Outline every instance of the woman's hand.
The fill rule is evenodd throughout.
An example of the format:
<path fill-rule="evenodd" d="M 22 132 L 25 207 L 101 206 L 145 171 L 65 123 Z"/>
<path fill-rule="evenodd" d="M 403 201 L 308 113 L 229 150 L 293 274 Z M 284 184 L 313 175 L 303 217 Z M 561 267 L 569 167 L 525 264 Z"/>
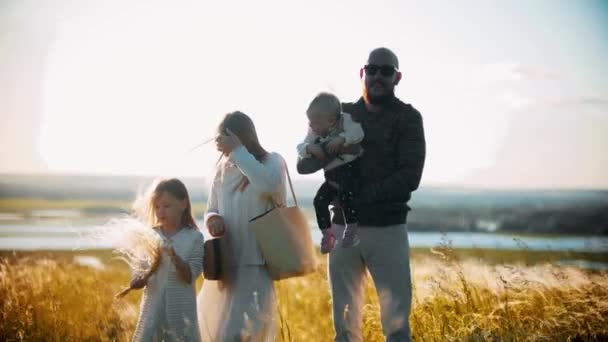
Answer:
<path fill-rule="evenodd" d="M 225 234 L 225 225 L 222 216 L 217 215 L 209 218 L 206 223 L 209 233 L 214 237 L 219 237 Z"/>
<path fill-rule="evenodd" d="M 215 141 L 217 150 L 221 152 L 225 155 L 229 154 L 236 148 L 242 145 L 242 143 L 236 134 L 227 128 L 225 128 L 226 134 L 221 134 L 216 137 Z"/>

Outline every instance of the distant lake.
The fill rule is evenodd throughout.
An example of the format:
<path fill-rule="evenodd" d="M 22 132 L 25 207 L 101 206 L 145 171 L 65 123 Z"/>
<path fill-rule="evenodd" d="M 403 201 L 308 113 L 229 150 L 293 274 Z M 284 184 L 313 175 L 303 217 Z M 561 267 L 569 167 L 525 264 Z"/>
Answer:
<path fill-rule="evenodd" d="M 525 249 L 537 251 L 564 251 L 604 253 L 608 252 L 608 237 L 542 236 L 519 236 L 504 234 L 469 232 L 450 232 L 446 233 L 413 231 L 409 233 L 410 246 L 414 248 L 429 248 L 438 246 L 449 242 L 453 248 L 474 248 L 512 250 Z M 0 220 L 0 250 L 61 250 L 111 248 L 112 246 L 101 244 L 91 239 L 87 235 L 97 225 L 101 225 L 107 220 L 103 219 L 75 219 L 6 220 Z M 318 229 L 314 229 L 312 233 L 314 241 L 318 244 L 322 238 Z M 311 221 L 311 227 L 315 226 Z M 202 222 L 198 222 L 201 227 Z"/>

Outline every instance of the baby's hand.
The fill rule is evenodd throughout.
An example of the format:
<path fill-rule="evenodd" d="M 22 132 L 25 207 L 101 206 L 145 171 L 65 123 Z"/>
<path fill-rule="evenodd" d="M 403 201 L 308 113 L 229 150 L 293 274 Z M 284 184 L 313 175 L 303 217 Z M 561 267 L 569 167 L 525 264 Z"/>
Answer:
<path fill-rule="evenodd" d="M 315 159 L 321 160 L 325 160 L 326 157 L 324 152 L 320 145 L 316 144 L 309 144 L 307 147 L 307 152 L 312 155 Z"/>
<path fill-rule="evenodd" d="M 346 140 L 342 137 L 336 137 L 329 141 L 326 146 L 327 151 L 331 154 L 337 153 L 344 144 Z"/>

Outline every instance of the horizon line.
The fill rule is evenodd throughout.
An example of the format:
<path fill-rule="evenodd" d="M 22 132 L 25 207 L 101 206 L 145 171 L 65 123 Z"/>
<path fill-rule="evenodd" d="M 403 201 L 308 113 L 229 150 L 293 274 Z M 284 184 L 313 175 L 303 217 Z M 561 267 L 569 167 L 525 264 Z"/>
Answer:
<path fill-rule="evenodd" d="M 426 189 L 440 189 L 470 191 L 486 191 L 491 192 L 495 191 L 508 192 L 555 191 L 572 192 L 581 191 L 608 192 L 608 188 L 576 187 L 540 187 L 536 188 L 532 187 L 511 187 L 489 186 L 483 186 L 468 184 L 445 183 L 437 182 L 421 184 L 417 190 Z M 90 177 L 143 178 L 161 178 L 161 175 L 139 174 L 119 174 L 78 172 L 8 172 L 0 171 L 0 177 L 7 176 L 33 176 L 78 177 Z M 198 178 L 205 180 L 205 176 L 175 176 L 175 178 L 184 179 L 193 179 Z M 295 182 L 308 181 L 313 181 L 313 179 L 305 179 L 301 178 L 295 180 Z M 322 182 L 322 177 L 317 180 Z"/>

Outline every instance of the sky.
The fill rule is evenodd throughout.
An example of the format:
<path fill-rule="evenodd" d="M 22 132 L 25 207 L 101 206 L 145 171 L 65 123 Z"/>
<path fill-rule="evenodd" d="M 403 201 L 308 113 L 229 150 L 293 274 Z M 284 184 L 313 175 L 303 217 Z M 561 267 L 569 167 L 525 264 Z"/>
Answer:
<path fill-rule="evenodd" d="M 427 157 L 421 185 L 487 188 L 561 188 L 608 189 L 608 4 L 603 1 L 538 0 L 534 1 L 308 1 L 304 2 L 266 1 L 73 1 L 0 0 L 0 173 L 52 173 L 208 177 L 219 155 L 212 144 L 191 148 L 212 137 L 222 115 L 238 109 L 253 117 L 262 145 L 284 156 L 295 178 L 323 178 L 321 173 L 309 176 L 295 175 L 296 145 L 305 135 L 307 127 L 305 109 L 319 91 L 331 91 L 345 102 L 358 100 L 362 92 L 359 71 L 371 50 L 384 45 L 397 53 L 404 78 L 396 89 L 396 95 L 422 112 L 427 144 Z"/>

